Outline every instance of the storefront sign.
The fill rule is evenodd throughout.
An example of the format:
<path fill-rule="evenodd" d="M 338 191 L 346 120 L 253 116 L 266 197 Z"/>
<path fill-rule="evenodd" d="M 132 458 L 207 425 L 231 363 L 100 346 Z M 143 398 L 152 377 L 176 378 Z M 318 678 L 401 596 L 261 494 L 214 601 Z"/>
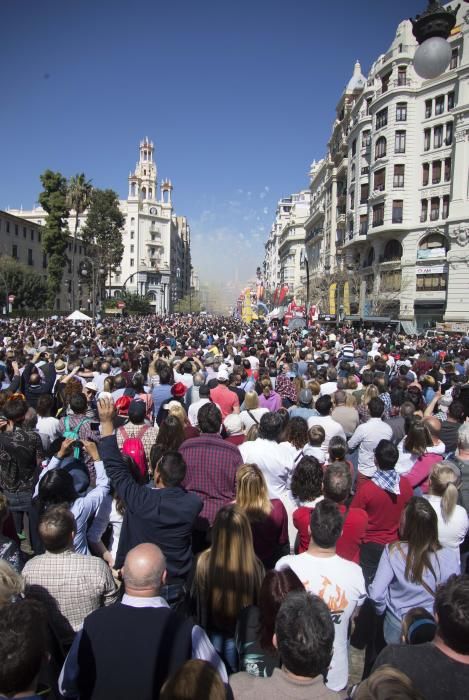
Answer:
<path fill-rule="evenodd" d="M 416 267 L 416 275 L 440 274 L 446 271 L 444 265 L 433 265 L 431 266 L 420 266 Z"/>

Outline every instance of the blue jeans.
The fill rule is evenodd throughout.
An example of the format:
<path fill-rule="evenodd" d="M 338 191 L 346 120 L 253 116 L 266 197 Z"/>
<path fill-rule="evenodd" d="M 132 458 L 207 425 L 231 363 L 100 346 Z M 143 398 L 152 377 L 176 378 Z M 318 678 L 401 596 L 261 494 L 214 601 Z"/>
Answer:
<path fill-rule="evenodd" d="M 402 640 L 401 639 L 402 634 L 401 629 L 401 621 L 392 613 L 387 609 L 385 614 L 383 631 L 385 640 L 387 644 L 400 644 Z"/>
<path fill-rule="evenodd" d="M 209 637 L 214 647 L 226 665 L 228 674 L 237 672 L 239 663 L 235 640 L 233 637 L 228 637 L 220 633 L 214 632 L 209 633 Z"/>

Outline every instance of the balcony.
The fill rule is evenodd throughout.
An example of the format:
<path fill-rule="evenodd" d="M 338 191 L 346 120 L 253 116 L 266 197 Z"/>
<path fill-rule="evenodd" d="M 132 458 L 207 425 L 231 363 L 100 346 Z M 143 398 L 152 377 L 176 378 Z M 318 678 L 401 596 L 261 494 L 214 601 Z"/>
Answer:
<path fill-rule="evenodd" d="M 305 244 L 306 244 L 312 241 L 320 238 L 324 234 L 324 230 L 321 226 L 311 230 L 305 239 Z"/>
<path fill-rule="evenodd" d="M 364 226 L 360 226 L 359 231 L 359 235 L 362 236 L 366 236 L 368 232 L 368 225 Z"/>
<path fill-rule="evenodd" d="M 346 216 L 345 212 L 343 213 L 339 213 L 338 212 L 336 221 L 337 227 L 344 227 L 346 222 Z"/>

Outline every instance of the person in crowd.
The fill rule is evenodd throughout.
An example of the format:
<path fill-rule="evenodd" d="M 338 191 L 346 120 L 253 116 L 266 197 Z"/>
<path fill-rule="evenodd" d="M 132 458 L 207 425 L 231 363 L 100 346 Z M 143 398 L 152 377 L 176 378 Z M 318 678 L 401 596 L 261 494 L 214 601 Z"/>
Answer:
<path fill-rule="evenodd" d="M 433 614 L 422 607 L 412 608 L 403 616 L 401 630 L 401 642 L 405 644 L 420 644 L 433 641 L 436 631 L 436 622 Z"/>
<path fill-rule="evenodd" d="M 56 371 L 53 362 L 50 362 L 48 353 L 44 353 L 43 358 L 43 364 L 39 370 L 37 364 L 41 358 L 41 352 L 35 354 L 31 361 L 27 361 L 20 376 L 17 365 L 13 366 L 14 370 L 14 375 L 9 388 L 14 393 L 19 389 L 24 395 L 25 399 L 30 407 L 36 409 L 38 399 L 42 395 L 51 394 L 56 380 Z"/>
<path fill-rule="evenodd" d="M 327 466 L 324 472 L 323 483 L 323 492 L 324 498 L 336 503 L 343 518 L 343 531 L 336 544 L 336 550 L 338 555 L 343 558 L 360 564 L 360 550 L 364 540 L 368 525 L 368 515 L 362 508 L 351 507 L 352 477 L 347 463 L 337 461 Z"/>
<path fill-rule="evenodd" d="M 211 402 L 210 393 L 210 389 L 207 384 L 203 384 L 199 386 L 198 391 L 199 396 L 198 400 L 191 403 L 188 409 L 188 419 L 190 423 L 193 427 L 198 428 L 198 414 L 199 410 L 203 405 Z"/>
<path fill-rule="evenodd" d="M 61 673 L 59 684 L 60 691 L 66 697 L 85 697 L 91 700 L 106 697 L 122 700 L 132 697 L 147 700 L 157 697 L 165 681 L 188 659 L 197 658 L 210 661 L 220 675 L 223 681 L 227 681 L 226 670 L 203 630 L 170 609 L 167 602 L 161 594 L 166 579 L 165 556 L 155 544 L 143 543 L 128 551 L 123 569 L 125 593 L 119 603 L 101 610 L 97 610 L 85 619 L 82 631 L 76 636 Z"/>
<path fill-rule="evenodd" d="M 359 425 L 348 442 L 349 450 L 353 451 L 358 448 L 358 487 L 365 481 L 373 476 L 376 470 L 375 459 L 375 451 L 378 444 L 381 440 L 391 440 L 392 436 L 392 429 L 382 419 L 384 411 L 384 404 L 382 400 L 376 397 L 370 400 L 368 407 L 370 417 L 368 421 Z"/>
<path fill-rule="evenodd" d="M 145 420 L 148 408 L 144 402 L 138 399 L 133 399 L 129 405 L 128 414 L 128 421 L 122 426 L 118 427 L 116 432 L 118 448 L 122 450 L 125 443 L 130 438 L 134 438 L 141 440 L 146 458 L 146 470 L 147 472 L 151 461 L 151 449 L 156 442 L 159 430 L 158 426 L 151 426 L 145 423 Z"/>
<path fill-rule="evenodd" d="M 304 586 L 298 577 L 291 569 L 286 568 L 281 571 L 269 570 L 265 576 L 260 589 L 258 605 L 252 605 L 245 608 L 240 613 L 237 624 L 235 638 L 239 661 L 239 670 L 244 671 L 258 677 L 266 677 L 271 676 L 275 668 L 279 668 L 281 664 L 278 652 L 273 643 L 273 639 L 276 617 L 282 603 L 292 591 L 304 591 Z"/>
<path fill-rule="evenodd" d="M 334 625 L 325 602 L 315 595 L 306 592 L 292 591 L 282 603 L 276 617 L 275 630 L 272 641 L 282 660 L 282 667 L 274 669 L 272 675 L 267 678 L 257 678 L 243 671 L 230 677 L 230 683 L 235 700 L 270 700 L 274 698 L 291 698 L 321 700 L 331 700 L 341 696 L 324 686 L 324 678 L 331 659 L 334 639 Z"/>
<path fill-rule="evenodd" d="M 72 454 L 74 439 L 66 438 L 62 442 L 57 453 L 50 461 L 47 467 L 41 471 L 39 481 L 35 491 L 35 498 L 30 513 L 31 525 L 36 524 L 43 513 L 51 506 L 64 504 L 69 507 L 75 518 L 74 539 L 74 547 L 76 552 L 83 554 L 88 554 L 87 531 L 90 522 L 96 514 L 104 499 L 108 495 L 110 488 L 110 483 L 105 471 L 103 463 L 99 456 L 97 445 L 93 442 L 82 442 L 83 446 L 93 463 L 96 476 L 95 486 L 91 488 L 85 464 L 75 459 Z M 42 548 L 33 527 L 31 533 L 33 548 L 36 553 L 42 553 Z"/>
<path fill-rule="evenodd" d="M 12 603 L 7 604 L 2 607 L 0 618 L 0 696 L 6 698 L 24 698 L 28 700 L 39 700 L 44 694 L 42 688 L 39 695 L 39 676 L 48 656 L 49 648 L 45 611 L 35 601 L 24 601 L 20 604 Z"/>
<path fill-rule="evenodd" d="M 8 501 L 5 495 L 0 492 L 0 560 L 5 561 L 12 566 L 18 573 L 22 567 L 22 559 L 18 545 L 15 541 L 3 534 L 3 528 L 7 519 L 9 514 Z"/>
<path fill-rule="evenodd" d="M 365 585 L 362 572 L 359 566 L 338 556 L 336 552 L 336 544 L 342 532 L 343 519 L 336 504 L 329 501 L 323 500 L 315 505 L 311 515 L 310 526 L 311 537 L 308 550 L 300 554 L 285 556 L 277 562 L 276 569 L 281 570 L 286 567 L 290 567 L 305 585 L 306 590 L 320 596 L 329 608 L 335 631 L 332 660 L 327 675 L 327 687 L 332 690 L 341 691 L 346 687 L 348 678 L 348 650 L 347 646 L 348 626 L 359 607 L 364 602 L 366 595 Z"/>
<path fill-rule="evenodd" d="M 374 603 L 379 614 L 385 613 L 384 626 L 384 637 L 387 644 L 395 644 L 400 643 L 402 618 L 409 609 L 419 606 L 431 611 L 437 586 L 445 581 L 451 574 L 460 572 L 459 554 L 448 548 L 442 548 L 438 539 L 438 524 L 436 513 L 427 500 L 420 497 L 413 497 L 405 507 L 399 541 L 385 546 L 375 577 L 369 588 L 369 596 Z"/>
<path fill-rule="evenodd" d="M 244 433 L 242 420 L 241 419 L 239 413 L 231 413 L 224 419 L 223 424 L 226 434 L 226 440 L 233 445 L 238 446 L 244 443 L 246 437 Z"/>
<path fill-rule="evenodd" d="M 341 425 L 348 440 L 357 428 L 359 424 L 359 418 L 358 411 L 354 408 L 347 405 L 347 396 L 344 390 L 340 390 L 335 392 L 332 396 L 334 407 L 331 414 L 332 418 Z"/>
<path fill-rule="evenodd" d="M 187 467 L 186 473 L 181 485 L 188 491 L 197 494 L 202 501 L 203 507 L 195 523 L 194 542 L 194 551 L 200 551 L 208 545 L 207 537 L 215 519 L 218 510 L 225 505 L 235 500 L 235 489 L 236 473 L 243 460 L 240 451 L 244 446 L 237 447 L 229 443 L 221 437 L 220 432 L 222 424 L 222 414 L 215 404 L 209 403 L 200 408 L 198 415 L 199 426 L 201 433 L 199 437 L 187 440 L 181 445 L 179 451 Z"/>
<path fill-rule="evenodd" d="M 212 542 L 211 547 L 200 554 L 197 563 L 193 585 L 193 596 L 196 607 L 196 619 L 207 632 L 214 646 L 226 663 L 230 672 L 235 672 L 238 667 L 238 661 L 234 636 L 238 615 L 245 606 L 257 604 L 261 584 L 264 576 L 264 568 L 261 562 L 255 555 L 251 528 L 248 518 L 239 506 L 233 504 L 222 507 L 217 513 L 212 532 Z"/>
<path fill-rule="evenodd" d="M 173 374 L 171 369 L 168 365 L 163 364 L 157 373 L 158 383 L 154 384 L 152 389 L 153 411 L 153 418 L 156 420 L 163 405 L 172 399 L 171 386 L 173 382 Z"/>
<path fill-rule="evenodd" d="M 408 676 L 396 669 L 391 667 L 380 667 L 375 671 L 364 681 L 359 686 L 353 694 L 353 700 L 381 700 L 381 698 L 392 698 L 395 700 L 425 700 L 421 694 L 417 691 Z"/>
<path fill-rule="evenodd" d="M 428 474 L 433 464 L 441 459 L 441 456 L 444 452 L 444 444 L 442 450 L 440 445 L 434 446 L 428 425 L 420 417 L 413 417 L 408 420 L 406 428 L 406 436 L 398 446 L 399 454 L 399 458 L 396 467 L 396 471 L 401 474 L 407 475 L 415 465 L 417 461 L 424 462 L 427 473 Z M 428 455 L 432 455 L 431 459 Z"/>
<path fill-rule="evenodd" d="M 291 460 L 295 465 L 304 454 L 304 449 L 309 443 L 309 439 L 307 422 L 304 418 L 297 416 L 293 417 L 290 417 L 284 430 L 283 441 L 280 443 L 285 450 L 289 453 Z"/>
<path fill-rule="evenodd" d="M 146 409 L 145 414 L 145 420 L 149 425 L 152 421 L 153 413 L 153 401 L 152 394 L 147 392 L 145 388 L 145 384 L 143 374 L 139 372 L 135 373 L 131 379 L 130 385 L 134 392 L 134 399 L 141 401 L 145 404 Z"/>
<path fill-rule="evenodd" d="M 414 413 L 415 409 L 414 405 L 409 401 L 403 401 L 403 392 L 399 390 L 395 390 L 391 392 L 391 400 L 398 402 L 399 412 L 384 420 L 392 428 L 392 440 L 395 445 L 398 445 L 404 438 L 406 433 L 405 432 L 406 419 L 411 417 Z"/>
<path fill-rule="evenodd" d="M 456 452 L 455 451 L 458 445 L 458 431 L 460 427 L 464 423 L 466 416 L 464 405 L 462 402 L 453 400 L 449 407 L 446 420 L 442 420 L 440 437 L 445 446 L 448 453 Z"/>
<path fill-rule="evenodd" d="M 398 459 L 398 451 L 395 445 L 389 440 L 379 440 L 375 450 L 375 464 L 376 470 L 372 477 L 361 484 L 352 501 L 352 507 L 364 510 L 368 516 L 368 523 L 360 553 L 360 564 L 364 573 L 366 584 L 370 585 L 375 575 L 384 547 L 398 539 L 398 531 L 403 510 L 413 494 L 412 488 L 406 477 L 398 474 L 394 469 Z"/>
<path fill-rule="evenodd" d="M 210 400 L 219 406 L 222 414 L 222 418 L 224 419 L 232 413 L 239 413 L 240 409 L 239 400 L 237 394 L 231 391 L 227 386 L 229 378 L 228 372 L 224 369 L 219 369 L 217 379 L 218 385 L 210 389 Z"/>
<path fill-rule="evenodd" d="M 436 589 L 433 608 L 437 625 L 434 641 L 421 644 L 409 645 L 388 645 L 379 655 L 374 665 L 375 670 L 385 666 L 391 666 L 406 674 L 416 688 L 426 700 L 452 700 L 465 697 L 469 681 L 469 575 L 452 576 Z"/>
<path fill-rule="evenodd" d="M 164 684 L 159 695 L 160 700 L 191 700 L 198 696 L 207 700 L 229 700 L 228 691 L 228 687 L 223 682 L 220 676 L 210 662 L 199 659 L 191 659 L 180 666 L 176 671 Z"/>
<path fill-rule="evenodd" d="M 185 439 L 184 429 L 179 419 L 175 416 L 170 414 L 161 424 L 155 442 L 150 451 L 150 475 L 152 479 L 158 462 L 167 451 L 178 451 Z"/>
<path fill-rule="evenodd" d="M 246 391 L 244 402 L 240 415 L 246 435 L 253 425 L 259 425 L 262 415 L 269 412 L 268 408 L 259 406 L 259 397 L 255 391 Z"/>
<path fill-rule="evenodd" d="M 259 405 L 261 408 L 265 408 L 269 411 L 274 412 L 278 411 L 282 406 L 282 400 L 279 394 L 275 391 L 273 389 L 271 381 L 267 376 L 260 381 L 260 386 Z"/>
<path fill-rule="evenodd" d="M 297 536 L 298 540 L 294 550 L 300 553 L 307 551 L 310 540 L 310 525 L 311 513 L 317 503 L 323 500 L 322 486 L 323 484 L 323 469 L 319 462 L 316 458 L 308 456 L 303 456 L 296 465 L 291 478 L 291 491 L 299 506 L 293 513 L 293 523 L 298 532 Z"/>
<path fill-rule="evenodd" d="M 461 475 L 461 485 L 460 489 L 462 505 L 463 504 L 469 514 L 469 423 L 466 422 L 459 427 L 457 439 L 457 448 L 455 452 L 448 454 L 445 462 L 459 470 Z"/>
<path fill-rule="evenodd" d="M 38 417 L 37 430 L 41 438 L 44 450 L 46 452 L 48 448 L 61 434 L 59 420 L 53 415 L 55 406 L 55 402 L 53 396 L 50 394 L 43 394 L 38 399 L 36 407 Z"/>
<path fill-rule="evenodd" d="M 101 605 L 111 605 L 117 600 L 118 590 L 108 566 L 100 559 L 75 552 L 73 548 L 76 525 L 73 513 L 65 506 L 54 506 L 43 513 L 39 521 L 39 534 L 45 549 L 45 554 L 36 556 L 26 563 L 23 570 L 27 596 L 41 601 L 45 606 L 54 632 L 65 650 L 73 643 L 74 633 L 80 629 L 86 616 Z"/>
<path fill-rule="evenodd" d="M 321 447 L 326 454 L 330 439 L 334 436 L 339 435 L 345 439 L 345 433 L 340 423 L 334 420 L 331 415 L 332 407 L 332 400 L 329 394 L 324 394 L 316 402 L 316 409 L 320 415 L 311 417 L 308 420 L 308 427 L 309 429 L 315 426 L 322 426 L 325 432 L 325 438 Z"/>
<path fill-rule="evenodd" d="M 3 559 L 0 559 L 0 611 L 2 610 L 5 605 L 22 597 L 24 590 L 24 580 L 20 573 L 13 568 L 8 562 Z M 0 618 L 2 617 L 0 612 Z"/>
<path fill-rule="evenodd" d="M 319 415 L 315 408 L 313 406 L 313 394 L 310 388 L 304 388 L 299 391 L 298 395 L 297 406 L 292 406 L 288 409 L 291 418 L 296 417 L 301 417 L 307 421 L 310 417 Z"/>
<path fill-rule="evenodd" d="M 238 470 L 236 476 L 236 503 L 247 516 L 251 525 L 255 553 L 267 570 L 274 568 L 275 564 L 280 557 L 290 552 L 290 547 L 288 533 L 288 516 L 282 501 L 278 499 L 269 499 L 268 489 L 262 472 L 256 464 L 244 464 Z"/>
<path fill-rule="evenodd" d="M 282 406 L 288 409 L 296 404 L 297 400 L 297 392 L 295 384 L 292 380 L 291 370 L 290 365 L 286 362 L 282 362 L 281 365 L 280 371 L 275 381 L 275 389 L 282 401 Z"/>
<path fill-rule="evenodd" d="M 360 424 L 365 423 L 370 419 L 369 405 L 370 401 L 375 398 L 379 398 L 379 391 L 375 385 L 372 384 L 366 387 L 359 403 L 357 409 L 360 419 Z M 384 407 L 383 409 L 383 415 L 384 413 Z"/>
<path fill-rule="evenodd" d="M 429 479 L 429 486 L 427 500 L 436 512 L 438 523 L 438 539 L 442 547 L 450 548 L 459 555 L 459 549 L 465 540 L 469 527 L 469 519 L 465 508 L 458 504 L 459 490 L 461 483 L 461 475 L 448 465 L 440 462 L 433 466 Z"/>
<path fill-rule="evenodd" d="M 313 425 L 308 431 L 309 442 L 303 449 L 303 454 L 306 456 L 310 456 L 315 457 L 323 465 L 326 461 L 326 455 L 322 447 L 325 441 L 325 431 L 323 427 L 319 425 Z"/>

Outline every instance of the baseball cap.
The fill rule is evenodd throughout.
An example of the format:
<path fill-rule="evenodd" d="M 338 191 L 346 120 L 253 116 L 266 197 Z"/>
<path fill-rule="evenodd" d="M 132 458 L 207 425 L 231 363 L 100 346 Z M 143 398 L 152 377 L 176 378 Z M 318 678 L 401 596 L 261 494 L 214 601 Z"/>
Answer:
<path fill-rule="evenodd" d="M 243 431 L 243 426 L 241 418 L 239 414 L 233 414 L 235 413 L 227 415 L 224 421 L 224 425 L 229 435 L 241 434 Z"/>
<path fill-rule="evenodd" d="M 218 372 L 218 373 L 217 377 L 219 381 L 228 381 L 229 377 L 228 373 L 226 369 L 220 369 Z"/>
<path fill-rule="evenodd" d="M 187 387 L 181 382 L 176 382 L 171 388 L 171 393 L 173 397 L 178 398 L 182 398 L 185 394 L 187 390 Z"/>
<path fill-rule="evenodd" d="M 313 397 L 312 391 L 309 389 L 302 389 L 299 394 L 299 403 L 306 406 L 312 403 Z"/>

